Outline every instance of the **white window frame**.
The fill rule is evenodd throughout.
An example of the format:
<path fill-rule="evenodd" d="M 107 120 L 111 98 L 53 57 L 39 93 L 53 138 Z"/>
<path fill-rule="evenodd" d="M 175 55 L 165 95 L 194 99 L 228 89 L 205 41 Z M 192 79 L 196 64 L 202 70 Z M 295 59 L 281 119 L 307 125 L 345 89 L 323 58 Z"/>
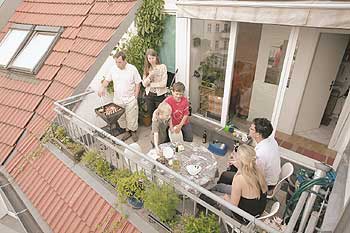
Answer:
<path fill-rule="evenodd" d="M 6 66 L 2 66 L 1 68 L 4 69 L 22 72 L 25 73 L 36 74 L 39 70 L 59 38 L 59 37 L 63 30 L 59 27 L 36 26 L 30 25 L 19 24 L 15 24 L 9 29 L 24 30 L 29 31 L 28 35 L 26 37 L 22 43 L 18 47 L 16 51 Z M 47 49 L 43 56 L 41 57 L 35 66 L 31 69 L 16 66 L 12 65 L 18 56 L 26 47 L 37 33 L 47 33 L 55 36 L 49 47 Z"/>
<path fill-rule="evenodd" d="M 228 116 L 230 96 L 233 70 L 233 66 L 235 57 L 236 49 L 237 38 L 238 28 L 238 23 L 232 20 L 230 30 L 229 44 L 225 77 L 224 94 L 223 98 L 221 118 L 220 122 L 216 121 L 213 119 L 207 118 L 195 113 L 194 112 L 193 116 L 198 118 L 220 126 L 224 127 L 227 121 Z M 283 102 L 283 99 L 287 88 L 287 84 L 292 62 L 293 57 L 296 47 L 297 40 L 299 35 L 299 27 L 291 27 L 286 54 L 281 72 L 281 76 L 276 97 L 272 114 L 272 120 L 271 122 L 274 128 L 274 133 L 275 133 Z M 187 34 L 188 33 L 186 42 L 187 46 L 187 56 L 190 57 L 190 39 L 189 39 L 191 31 L 189 26 L 192 19 L 189 19 L 187 30 Z M 186 66 L 185 77 L 190 77 L 190 73 L 189 66 Z M 187 90 L 189 90 L 189 79 L 186 79 L 185 85 Z M 188 95 L 188 91 L 186 94 Z"/>

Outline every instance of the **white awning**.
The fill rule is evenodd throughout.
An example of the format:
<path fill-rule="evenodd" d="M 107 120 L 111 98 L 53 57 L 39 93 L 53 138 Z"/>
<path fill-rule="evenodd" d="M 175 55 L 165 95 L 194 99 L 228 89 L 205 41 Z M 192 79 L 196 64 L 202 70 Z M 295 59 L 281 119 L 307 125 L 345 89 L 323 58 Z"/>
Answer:
<path fill-rule="evenodd" d="M 329 28 L 335 28 L 350 29 L 350 3 L 345 2 L 313 1 L 297 1 L 293 2 L 287 1 L 283 2 L 249 1 L 189 1 L 183 0 L 177 2 L 177 17 L 232 21 L 269 24 L 274 24 L 296 26 L 318 27 Z"/>

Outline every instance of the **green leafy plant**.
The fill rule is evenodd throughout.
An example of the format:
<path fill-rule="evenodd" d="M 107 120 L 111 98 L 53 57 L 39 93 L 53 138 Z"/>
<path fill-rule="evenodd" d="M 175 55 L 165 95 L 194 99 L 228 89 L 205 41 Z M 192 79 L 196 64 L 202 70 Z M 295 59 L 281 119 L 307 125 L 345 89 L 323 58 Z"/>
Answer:
<path fill-rule="evenodd" d="M 226 71 L 217 65 L 220 63 L 219 59 L 216 55 L 212 54 L 213 55 L 208 56 L 204 61 L 200 62 L 199 70 L 202 76 L 202 85 L 211 87 L 217 79 L 218 80 L 224 80 L 224 72 Z"/>
<path fill-rule="evenodd" d="M 111 173 L 108 178 L 108 182 L 113 186 L 116 187 L 119 180 L 119 179 L 123 178 L 128 177 L 132 174 L 131 173 L 128 169 L 113 169 Z"/>
<path fill-rule="evenodd" d="M 182 218 L 183 226 L 183 232 L 186 233 L 220 233 L 220 227 L 218 223 L 218 221 L 214 215 L 210 215 L 206 216 L 202 212 L 197 218 L 193 216 L 185 216 Z"/>
<path fill-rule="evenodd" d="M 172 186 L 168 185 L 163 185 L 159 187 L 155 184 L 151 184 L 146 190 L 144 198 L 144 202 L 145 208 L 157 216 L 160 220 L 164 222 L 168 222 L 173 219 L 176 214 L 176 208 L 179 204 L 180 200 L 177 194 Z"/>
<path fill-rule="evenodd" d="M 144 173 L 134 173 L 129 176 L 118 179 L 117 183 L 117 187 L 116 189 L 118 193 L 118 199 L 120 202 L 124 202 L 128 198 L 133 197 L 140 201 L 140 200 L 144 200 L 145 191 L 147 186 L 148 184 L 149 186 L 149 182 L 147 178 Z"/>

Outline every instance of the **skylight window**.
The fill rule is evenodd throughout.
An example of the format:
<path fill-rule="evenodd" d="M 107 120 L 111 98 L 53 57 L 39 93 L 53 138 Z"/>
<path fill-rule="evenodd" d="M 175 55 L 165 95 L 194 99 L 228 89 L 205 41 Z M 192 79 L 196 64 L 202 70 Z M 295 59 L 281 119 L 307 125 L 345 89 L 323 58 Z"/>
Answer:
<path fill-rule="evenodd" d="M 45 59 L 48 55 L 54 44 L 58 38 L 60 32 L 60 28 L 56 27 L 52 27 L 25 25 L 20 25 L 16 24 L 9 31 L 5 37 L 0 43 L 0 67 L 7 69 L 15 70 L 23 72 L 35 74 L 39 69 Z"/>
<path fill-rule="evenodd" d="M 18 48 L 26 38 L 29 33 L 29 31 L 23 30 L 10 30 L 0 44 L 0 55 L 1 53 L 0 60 L 0 65 L 4 67 L 8 65 L 11 59 L 14 55 L 16 52 Z"/>
<path fill-rule="evenodd" d="M 36 33 L 19 54 L 15 59 L 12 65 L 14 67 L 16 67 L 28 69 L 32 71 L 44 55 L 52 43 L 55 38 L 55 34 L 50 34 L 38 32 L 39 33 Z"/>

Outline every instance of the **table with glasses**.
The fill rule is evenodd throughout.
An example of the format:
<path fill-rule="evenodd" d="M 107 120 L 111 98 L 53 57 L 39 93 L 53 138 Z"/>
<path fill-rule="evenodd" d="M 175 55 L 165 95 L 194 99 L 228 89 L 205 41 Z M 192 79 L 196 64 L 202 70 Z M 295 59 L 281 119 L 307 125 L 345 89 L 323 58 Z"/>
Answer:
<path fill-rule="evenodd" d="M 170 143 L 164 143 L 159 146 L 164 152 L 166 147 L 169 150 L 170 147 L 174 150 L 174 154 L 172 158 L 168 159 L 170 165 L 172 161 L 177 160 L 179 161 L 179 168 L 176 172 L 187 178 L 192 181 L 201 186 L 205 187 L 212 181 L 213 181 L 217 173 L 217 162 L 214 154 L 211 153 L 207 148 L 200 144 L 192 142 L 182 142 L 181 144 L 185 149 L 181 151 L 175 152 L 175 145 L 169 142 Z M 200 168 L 200 171 L 196 175 L 191 175 L 188 168 L 189 164 Z M 155 149 L 152 149 L 146 154 L 156 160 L 159 156 Z M 192 190 L 185 184 L 181 185 L 187 190 Z M 171 164 L 169 167 L 172 168 Z"/>

